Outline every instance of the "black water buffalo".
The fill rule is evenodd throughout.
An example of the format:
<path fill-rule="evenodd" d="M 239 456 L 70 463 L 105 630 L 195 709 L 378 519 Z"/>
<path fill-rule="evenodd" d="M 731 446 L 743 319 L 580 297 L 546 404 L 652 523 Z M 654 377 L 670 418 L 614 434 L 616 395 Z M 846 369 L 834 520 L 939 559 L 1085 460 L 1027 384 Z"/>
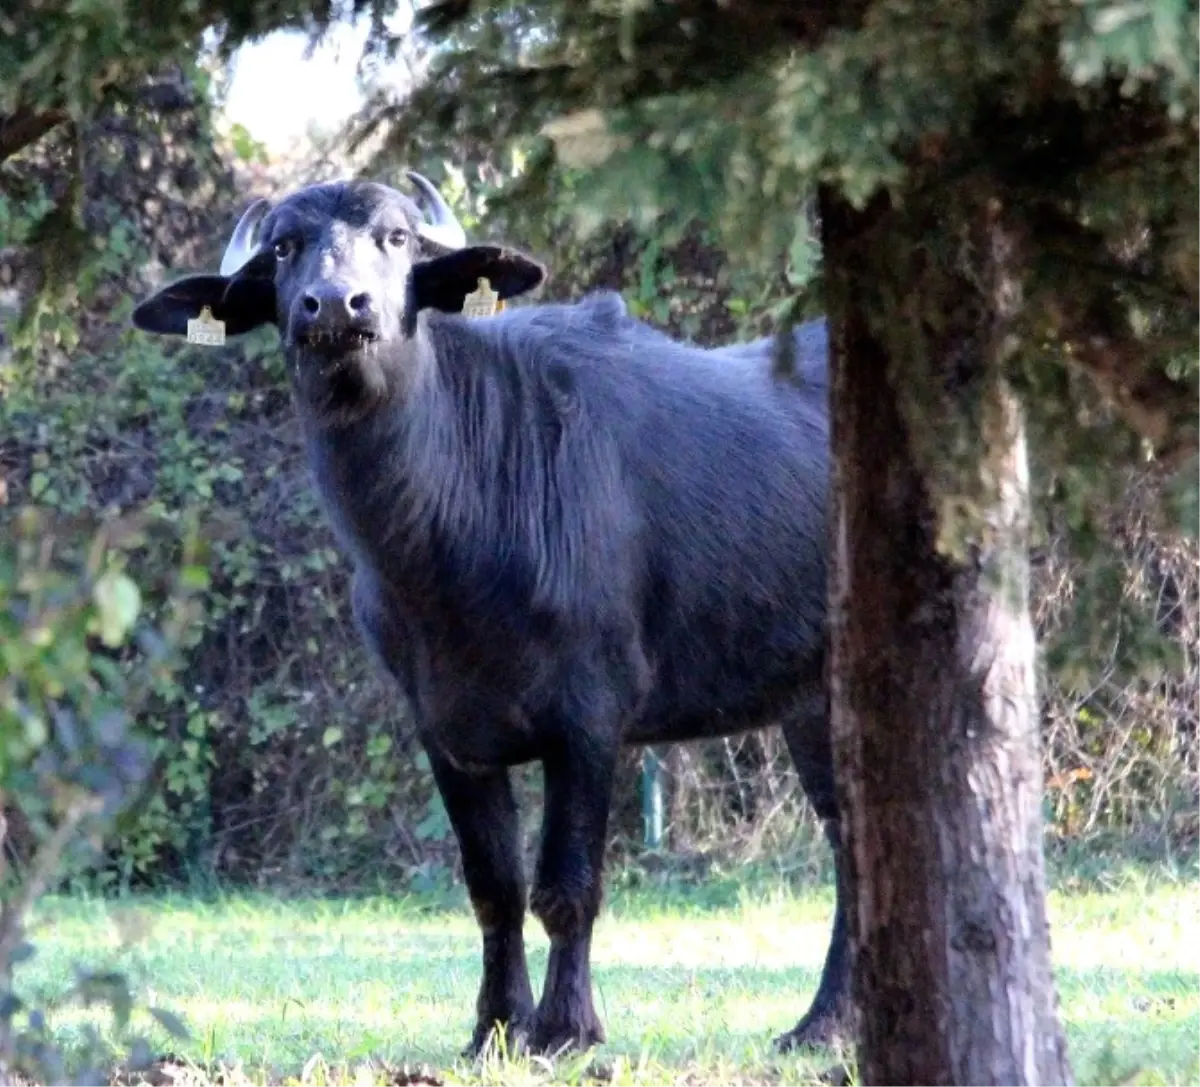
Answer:
<path fill-rule="evenodd" d="M 797 331 L 800 382 L 772 378 L 767 341 L 709 351 L 679 343 L 629 317 L 619 296 L 603 292 L 575 304 L 524 305 L 484 318 L 463 316 L 464 298 L 485 276 L 503 299 L 524 294 L 543 282 L 544 268 L 516 250 L 467 242 L 433 185 L 411 173 L 426 208 L 392 188 L 365 181 L 314 185 L 273 206 L 257 201 L 241 218 L 217 275 L 196 275 L 172 283 L 136 307 L 134 323 L 146 332 L 180 335 L 206 305 L 233 336 L 267 323 L 278 327 L 317 485 L 354 571 L 353 607 L 365 640 L 408 698 L 461 850 L 465 877 L 483 938 L 483 968 L 472 1047 L 478 1051 L 499 1021 L 538 1051 L 604 1040 L 590 991 L 590 941 L 599 906 L 611 789 L 620 745 L 681 741 L 781 723 L 805 791 L 825 823 L 841 870 L 824 675 L 829 455 L 825 328 L 819 321 Z M 534 759 L 544 764 L 545 813 L 530 908 L 546 927 L 551 947 L 542 998 L 534 1007 L 523 940 L 526 888 L 508 768 Z M 841 1025 L 846 1011 L 848 954 L 843 899 L 839 893 L 830 945 L 813 1005 L 781 1044 L 822 1041 Z"/>

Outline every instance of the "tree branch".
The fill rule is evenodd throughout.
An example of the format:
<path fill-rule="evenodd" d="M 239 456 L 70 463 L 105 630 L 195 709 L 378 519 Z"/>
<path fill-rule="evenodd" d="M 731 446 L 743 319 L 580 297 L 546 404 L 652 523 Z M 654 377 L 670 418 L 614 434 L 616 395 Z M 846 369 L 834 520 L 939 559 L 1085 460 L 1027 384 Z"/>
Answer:
<path fill-rule="evenodd" d="M 1042 299 L 1044 311 L 1054 327 L 1054 335 L 1062 344 L 1069 360 L 1085 372 L 1104 397 L 1112 404 L 1125 421 L 1154 447 L 1157 459 L 1167 467 L 1176 467 L 1196 453 L 1200 432 L 1198 428 L 1196 390 L 1186 383 L 1173 380 L 1160 367 L 1161 341 L 1142 341 L 1098 322 L 1094 311 L 1089 311 L 1059 294 Z"/>
<path fill-rule="evenodd" d="M 0 116 L 0 163 L 37 140 L 68 119 L 66 110 L 54 109 L 37 111 L 21 106 L 14 113 Z"/>
<path fill-rule="evenodd" d="M 1171 291 L 1168 277 L 1146 275 L 1144 271 L 1129 267 L 1114 255 L 1105 236 L 1044 203 L 1032 207 L 1010 206 L 1018 221 L 1017 231 L 1030 268 L 1049 258 L 1051 263 L 1029 286 L 1029 309 L 1045 322 L 1047 336 L 1061 344 L 1068 360 L 1083 372 L 1132 429 L 1152 444 L 1159 461 L 1174 468 L 1196 453 L 1200 435 L 1195 382 L 1170 378 L 1164 365 L 1172 354 L 1195 353 L 1193 325 L 1171 327 L 1173 314 L 1195 312 L 1187 290 Z M 1150 299 L 1165 319 L 1154 322 L 1165 326 L 1146 335 L 1136 335 L 1128 319 L 1130 297 L 1123 296 L 1122 287 Z"/>
<path fill-rule="evenodd" d="M 586 50 L 574 47 L 561 53 L 552 71 L 544 68 L 539 85 L 529 87 L 530 98 L 557 109 L 581 94 L 592 105 L 605 109 L 729 83 L 764 65 L 769 57 L 797 48 L 816 48 L 831 31 L 859 26 L 868 7 L 864 0 L 729 0 L 681 0 L 668 4 L 598 12 L 588 5 L 552 0 L 531 0 L 525 5 L 524 18 L 554 27 L 553 34 L 559 41 L 586 42 Z M 433 41 L 443 42 L 476 19 L 483 24 L 497 5 L 471 0 L 440 0 L 419 11 L 414 24 Z M 479 59 L 472 46 L 452 52 L 440 74 L 439 83 L 449 74 L 473 69 Z M 510 78 L 525 68 L 504 66 L 499 71 Z"/>

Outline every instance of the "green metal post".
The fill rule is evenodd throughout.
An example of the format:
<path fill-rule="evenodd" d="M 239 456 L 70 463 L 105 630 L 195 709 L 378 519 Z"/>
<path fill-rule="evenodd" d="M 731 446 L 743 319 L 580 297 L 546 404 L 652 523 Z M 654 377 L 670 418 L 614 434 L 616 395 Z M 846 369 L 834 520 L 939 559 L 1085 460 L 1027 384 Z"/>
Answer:
<path fill-rule="evenodd" d="M 642 802 L 645 845 L 652 849 L 657 849 L 661 846 L 663 834 L 663 794 L 661 762 L 651 747 L 644 750 L 642 781 Z"/>

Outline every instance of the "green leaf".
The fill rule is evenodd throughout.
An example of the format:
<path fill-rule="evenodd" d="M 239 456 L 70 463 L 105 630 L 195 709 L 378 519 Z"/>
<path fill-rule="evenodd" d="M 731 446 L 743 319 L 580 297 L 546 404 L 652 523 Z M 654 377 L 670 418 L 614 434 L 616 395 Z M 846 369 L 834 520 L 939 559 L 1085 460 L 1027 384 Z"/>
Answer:
<path fill-rule="evenodd" d="M 204 567 L 192 564 L 185 566 L 182 570 L 180 575 L 181 581 L 184 587 L 191 590 L 204 590 L 208 588 L 210 583 L 209 573 Z"/>
<path fill-rule="evenodd" d="M 120 571 L 108 570 L 98 579 L 93 588 L 93 598 L 98 614 L 100 638 L 110 649 L 120 646 L 136 620 L 141 606 L 140 592 L 132 579 Z"/>
<path fill-rule="evenodd" d="M 343 731 L 339 726 L 331 726 L 325 729 L 322 739 L 323 745 L 327 748 L 332 747 L 342 739 Z"/>

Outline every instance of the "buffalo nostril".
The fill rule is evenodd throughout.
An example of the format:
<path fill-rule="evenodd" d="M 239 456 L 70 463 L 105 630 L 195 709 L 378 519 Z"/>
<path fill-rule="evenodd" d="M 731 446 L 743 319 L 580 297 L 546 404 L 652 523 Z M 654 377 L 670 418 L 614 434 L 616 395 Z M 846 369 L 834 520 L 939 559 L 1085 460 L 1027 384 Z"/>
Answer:
<path fill-rule="evenodd" d="M 368 293 L 360 292 L 351 296 L 348 302 L 349 308 L 353 314 L 361 314 L 369 308 L 371 299 Z"/>
<path fill-rule="evenodd" d="M 316 315 L 320 309 L 320 300 L 311 294 L 305 294 L 303 298 L 303 305 L 306 312 L 311 315 Z"/>

